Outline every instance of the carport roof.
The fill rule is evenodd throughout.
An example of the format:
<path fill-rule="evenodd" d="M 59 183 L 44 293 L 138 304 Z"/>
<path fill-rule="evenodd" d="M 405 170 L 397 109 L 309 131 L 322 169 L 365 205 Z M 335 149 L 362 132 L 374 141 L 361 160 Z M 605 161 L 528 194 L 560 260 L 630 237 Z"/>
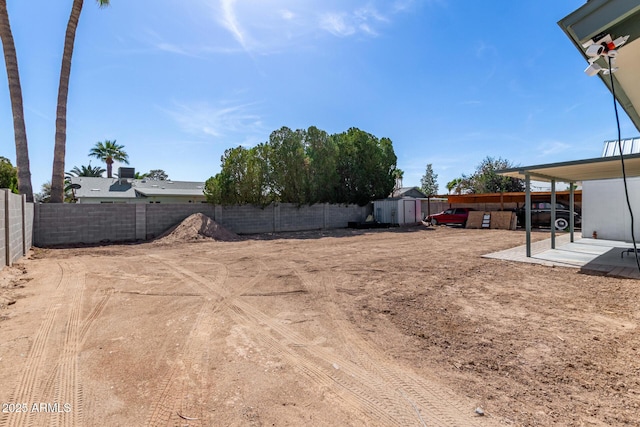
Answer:
<path fill-rule="evenodd" d="M 614 157 L 605 157 L 529 166 L 523 166 L 495 171 L 500 175 L 523 179 L 528 175 L 534 180 L 539 181 L 549 182 L 553 180 L 563 182 L 572 183 L 592 180 L 613 179 L 622 177 L 622 169 L 619 155 Z M 640 154 L 631 154 L 629 155 L 624 155 L 625 171 L 627 177 L 635 177 L 640 176 Z"/>

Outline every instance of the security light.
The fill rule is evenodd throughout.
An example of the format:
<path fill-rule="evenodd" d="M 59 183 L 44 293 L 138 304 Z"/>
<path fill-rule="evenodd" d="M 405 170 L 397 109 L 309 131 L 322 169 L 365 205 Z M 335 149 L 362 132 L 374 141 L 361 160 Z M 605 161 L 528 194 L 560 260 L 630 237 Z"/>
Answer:
<path fill-rule="evenodd" d="M 601 71 L 605 74 L 617 71 L 618 67 L 614 67 L 616 57 L 618 53 L 617 49 L 626 43 L 629 38 L 629 35 L 617 38 L 613 40 L 610 34 L 597 36 L 582 45 L 585 50 L 585 53 L 588 57 L 589 66 L 585 69 L 585 73 L 590 76 L 594 76 Z M 595 62 L 601 58 L 608 58 L 609 68 L 604 68 Z"/>

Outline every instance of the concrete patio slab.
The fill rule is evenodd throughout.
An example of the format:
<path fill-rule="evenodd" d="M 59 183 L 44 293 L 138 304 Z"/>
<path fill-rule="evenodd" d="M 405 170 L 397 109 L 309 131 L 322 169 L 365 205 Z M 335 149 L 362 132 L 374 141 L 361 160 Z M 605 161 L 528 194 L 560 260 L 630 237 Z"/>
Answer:
<path fill-rule="evenodd" d="M 513 261 L 533 263 L 551 266 L 559 266 L 580 269 L 581 273 L 602 275 L 617 277 L 640 279 L 640 269 L 634 253 L 632 243 L 617 241 L 587 238 L 582 238 L 577 234 L 574 242 L 570 242 L 570 236 L 566 234 L 556 237 L 556 249 L 551 249 L 550 239 L 539 241 L 532 244 L 532 257 L 526 257 L 526 246 L 522 246 L 484 255 L 483 257 Z"/>

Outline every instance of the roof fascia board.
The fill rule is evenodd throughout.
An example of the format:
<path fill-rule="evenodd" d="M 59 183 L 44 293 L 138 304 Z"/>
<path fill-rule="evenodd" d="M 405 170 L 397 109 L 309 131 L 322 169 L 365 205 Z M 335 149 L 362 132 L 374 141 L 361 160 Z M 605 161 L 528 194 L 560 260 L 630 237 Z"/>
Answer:
<path fill-rule="evenodd" d="M 535 172 L 526 171 L 525 173 L 531 175 L 529 176 L 537 180 L 547 181 L 551 182 L 552 181 L 556 181 L 568 183 L 574 183 L 578 182 L 578 181 L 564 177 L 555 176 L 543 174 Z"/>
<path fill-rule="evenodd" d="M 640 10 L 640 4 L 635 0 L 590 0 L 585 4 L 559 22 L 559 24 L 567 33 L 579 46 L 583 43 L 604 31 L 609 29 Z"/>
<path fill-rule="evenodd" d="M 631 43 L 636 39 L 640 38 L 640 25 L 638 20 L 626 20 L 635 14 L 640 14 L 640 5 L 637 0 L 591 0 L 557 23 L 573 43 L 586 61 L 588 58 L 582 46 L 583 43 L 604 31 L 613 32 L 612 36 L 618 36 L 629 35 L 630 37 L 627 43 Z M 638 129 L 640 130 L 640 116 L 631 101 L 618 82 L 617 78 L 613 75 L 616 97 L 619 103 Z M 598 72 L 598 76 L 608 89 L 613 92 L 611 77 Z M 608 63 L 602 58 L 596 61 L 602 68 L 608 68 Z"/>
<path fill-rule="evenodd" d="M 581 160 L 554 163 L 511 168 L 507 169 L 497 170 L 496 173 L 500 175 L 511 176 L 513 177 L 513 174 L 518 174 L 524 177 L 527 174 L 534 178 L 537 176 L 544 180 L 552 179 L 558 181 L 570 183 L 582 182 L 585 179 L 570 179 L 544 174 L 544 169 L 585 165 L 603 163 L 609 162 L 614 163 L 620 162 L 620 156 L 613 156 L 611 157 L 603 157 Z M 623 155 L 625 160 L 640 159 L 640 153 L 636 154 Z"/>
<path fill-rule="evenodd" d="M 592 158 L 590 159 L 576 160 L 545 164 L 541 164 L 523 167 L 521 166 L 507 169 L 497 170 L 496 173 L 501 173 L 523 171 L 527 170 L 551 168 L 587 164 L 595 163 L 620 161 L 620 157 L 618 154 L 617 156 Z M 635 154 L 629 154 L 623 156 L 625 160 L 640 158 L 640 153 Z"/>

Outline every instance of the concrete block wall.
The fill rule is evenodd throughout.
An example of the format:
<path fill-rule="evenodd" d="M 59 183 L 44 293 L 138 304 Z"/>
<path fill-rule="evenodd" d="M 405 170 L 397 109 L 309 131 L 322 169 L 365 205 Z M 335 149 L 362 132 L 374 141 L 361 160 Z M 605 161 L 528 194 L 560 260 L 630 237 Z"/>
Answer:
<path fill-rule="evenodd" d="M 330 229 L 333 228 L 342 228 L 347 227 L 348 222 L 360 222 L 365 220 L 369 210 L 369 206 L 347 205 L 325 205 L 325 223 L 324 228 Z"/>
<path fill-rule="evenodd" d="M 7 251 L 6 228 L 6 217 L 5 213 L 6 207 L 7 193 L 0 189 L 0 269 L 7 264 Z"/>
<path fill-rule="evenodd" d="M 277 206 L 280 210 L 278 229 L 282 230 L 293 231 L 299 231 L 325 228 L 324 213 L 325 205 L 300 206 L 289 204 L 282 204 Z"/>
<path fill-rule="evenodd" d="M 32 247 L 33 243 L 33 232 L 34 210 L 34 203 L 26 203 L 26 197 L 23 201 L 24 213 L 24 250 L 25 254 Z"/>
<path fill-rule="evenodd" d="M 89 244 L 105 241 L 132 241 L 136 239 L 135 204 L 101 204 L 95 205 L 85 204 L 37 204 L 35 208 L 34 231 L 34 243 L 39 246 L 47 246 L 84 243 Z"/>
<path fill-rule="evenodd" d="M 23 238 L 23 198 L 10 192 L 9 190 L 5 190 L 7 199 L 5 205 L 5 223 L 6 255 L 6 265 L 11 265 L 24 255 Z"/>
<path fill-rule="evenodd" d="M 275 224 L 279 213 L 279 205 L 270 205 L 263 208 L 249 205 L 243 205 L 241 206 L 222 206 L 221 209 L 216 210 L 215 221 L 232 231 L 239 234 L 247 234 L 283 231 L 288 230 L 279 230 Z"/>
<path fill-rule="evenodd" d="M 33 217 L 33 203 L 26 203 L 26 197 L 21 195 L 13 194 L 9 189 L 0 189 L 0 269 L 5 266 L 9 266 L 26 254 L 31 247 L 32 243 Z"/>
<path fill-rule="evenodd" d="M 226 228 L 239 234 L 247 234 L 271 232 L 337 228 L 347 227 L 349 221 L 364 221 L 368 208 L 354 205 L 324 205 L 300 206 L 288 204 L 271 205 L 264 208 L 252 206 L 216 206 L 208 204 L 37 204 L 34 212 L 33 241 L 36 246 L 50 246 L 71 244 L 145 240 L 158 236 L 193 213 L 200 212 L 210 217 Z"/>

